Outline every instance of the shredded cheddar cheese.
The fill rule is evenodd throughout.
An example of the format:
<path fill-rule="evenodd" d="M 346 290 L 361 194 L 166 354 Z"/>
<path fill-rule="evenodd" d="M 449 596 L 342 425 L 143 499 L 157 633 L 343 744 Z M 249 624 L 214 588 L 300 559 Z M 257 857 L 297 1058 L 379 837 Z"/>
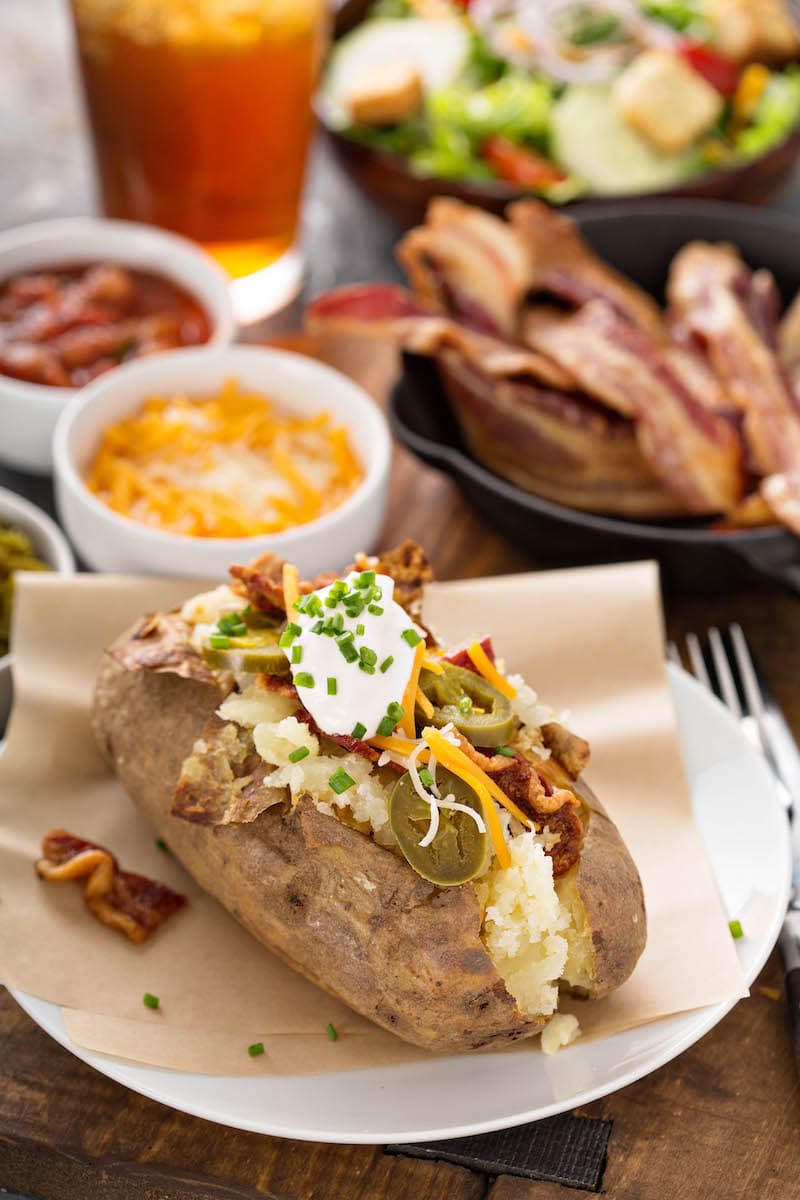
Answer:
<path fill-rule="evenodd" d="M 297 566 L 287 562 L 283 564 L 282 575 L 282 585 L 284 597 L 285 610 L 287 614 L 291 614 L 299 595 L 299 578 Z"/>
<path fill-rule="evenodd" d="M 414 710 L 418 686 L 418 682 L 423 660 L 426 653 L 426 647 L 424 641 L 420 641 L 416 646 L 411 673 L 404 692 L 402 703 L 404 715 L 400 723 L 400 727 L 407 737 L 412 740 L 415 736 Z"/>
<path fill-rule="evenodd" d="M 517 694 L 516 690 L 497 670 L 478 641 L 473 641 L 468 648 L 467 653 L 470 659 L 479 672 L 488 682 L 509 699 L 513 699 Z"/>
<path fill-rule="evenodd" d="M 423 737 L 433 751 L 438 761 L 458 775 L 454 767 L 458 766 L 460 771 L 469 773 L 472 780 L 476 781 L 503 807 L 526 828 L 530 827 L 531 821 L 518 807 L 478 765 L 468 758 L 460 748 L 455 746 L 434 729 L 426 728 L 423 732 Z M 461 778 L 466 778 L 462 773 Z"/>
<path fill-rule="evenodd" d="M 149 397 L 138 413 L 107 427 L 86 479 L 89 489 L 115 512 L 150 526 L 197 537 L 244 537 L 277 532 L 306 523 L 339 506 L 363 478 L 363 469 L 352 449 L 347 431 L 334 425 L 327 411 L 308 418 L 281 411 L 269 398 L 243 390 L 231 380 L 215 395 L 193 399 L 185 395 Z"/>
<path fill-rule="evenodd" d="M 387 751 L 401 757 L 408 757 L 420 748 L 419 743 L 396 735 L 386 737 L 375 735 L 369 739 L 369 744 L 379 749 Z M 429 761 L 430 753 L 427 747 L 422 747 L 417 759 L 423 763 Z"/>
<path fill-rule="evenodd" d="M 430 720 L 434 717 L 434 707 L 428 698 L 419 686 L 417 686 L 415 698 L 416 704 L 421 710 L 427 719 Z"/>
<path fill-rule="evenodd" d="M 440 763 L 473 789 L 480 799 L 486 817 L 499 865 L 504 869 L 511 865 L 511 857 L 504 838 L 498 814 L 488 789 L 485 784 L 488 777 L 471 763 L 462 752 L 445 739 L 440 732 L 433 728 L 428 727 L 423 730 L 423 737 Z"/>
<path fill-rule="evenodd" d="M 440 675 L 444 674 L 444 668 L 442 664 L 429 656 L 426 656 L 422 664 L 423 669 L 427 670 L 436 675 Z"/>

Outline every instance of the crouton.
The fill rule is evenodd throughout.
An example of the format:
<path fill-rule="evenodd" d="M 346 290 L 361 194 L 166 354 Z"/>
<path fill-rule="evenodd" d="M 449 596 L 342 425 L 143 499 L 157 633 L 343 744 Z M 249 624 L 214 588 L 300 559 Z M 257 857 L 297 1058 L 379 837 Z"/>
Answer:
<path fill-rule="evenodd" d="M 423 92 L 422 79 L 416 67 L 407 63 L 383 64 L 374 71 L 362 74 L 347 96 L 347 106 L 353 123 L 374 126 L 394 124 L 412 116 L 421 107 Z"/>
<path fill-rule="evenodd" d="M 800 38 L 796 23 L 785 0 L 709 0 L 707 15 L 715 31 L 715 48 L 737 63 L 761 62 L 776 64 L 796 58 L 800 52 Z"/>
<path fill-rule="evenodd" d="M 724 103 L 722 96 L 683 60 L 669 51 L 653 49 L 640 53 L 616 80 L 613 90 L 613 98 L 620 116 L 632 128 L 664 154 L 678 154 L 689 147 L 719 119 Z"/>

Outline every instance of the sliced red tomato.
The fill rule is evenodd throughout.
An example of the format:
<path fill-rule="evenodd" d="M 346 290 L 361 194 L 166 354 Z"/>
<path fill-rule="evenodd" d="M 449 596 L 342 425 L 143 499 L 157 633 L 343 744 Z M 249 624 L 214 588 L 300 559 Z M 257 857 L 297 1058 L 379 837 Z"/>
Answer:
<path fill-rule="evenodd" d="M 678 47 L 678 53 L 692 68 L 725 97 L 729 98 L 733 96 L 737 88 L 740 76 L 740 67 L 729 58 L 701 44 L 686 40 Z"/>
<path fill-rule="evenodd" d="M 482 146 L 482 157 L 494 170 L 499 177 L 505 181 L 527 187 L 535 187 L 563 181 L 566 177 L 551 161 L 531 149 L 519 146 L 499 134 L 487 139 Z"/>

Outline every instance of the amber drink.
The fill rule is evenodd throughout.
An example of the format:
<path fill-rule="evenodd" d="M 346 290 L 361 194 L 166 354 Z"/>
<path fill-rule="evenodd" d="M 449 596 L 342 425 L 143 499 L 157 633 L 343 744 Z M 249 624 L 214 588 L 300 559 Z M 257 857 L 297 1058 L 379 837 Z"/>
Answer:
<path fill-rule="evenodd" d="M 203 243 L 236 279 L 255 279 L 268 268 L 283 264 L 283 277 L 296 240 L 300 197 L 312 123 L 311 99 L 322 48 L 326 0 L 71 0 L 105 214 L 164 226 Z"/>

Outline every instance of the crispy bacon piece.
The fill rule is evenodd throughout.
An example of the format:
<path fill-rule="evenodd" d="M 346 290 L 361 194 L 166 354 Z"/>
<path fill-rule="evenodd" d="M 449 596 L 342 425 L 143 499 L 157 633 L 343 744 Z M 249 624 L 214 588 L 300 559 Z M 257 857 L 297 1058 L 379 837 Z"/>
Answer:
<path fill-rule="evenodd" d="M 431 201 L 427 211 L 425 224 L 407 233 L 397 248 L 397 257 L 407 274 L 415 293 L 425 304 L 451 315 L 468 326 L 481 332 L 509 337 L 515 332 L 519 306 L 530 285 L 529 266 L 522 241 L 514 228 L 500 218 L 451 198 L 440 197 Z"/>
<path fill-rule="evenodd" d="M 186 897 L 159 883 L 137 874 L 121 870 L 115 857 L 105 848 L 59 829 L 53 829 L 42 840 L 42 856 L 35 865 L 40 878 L 50 881 L 85 880 L 84 895 L 87 906 L 101 922 L 123 933 L 134 943 L 141 944 L 173 913 L 186 905 Z"/>
<path fill-rule="evenodd" d="M 299 694 L 295 686 L 290 677 L 286 676 L 276 676 L 263 673 L 256 676 L 256 685 L 261 688 L 277 695 L 292 699 L 299 700 Z"/>
<path fill-rule="evenodd" d="M 465 648 L 444 656 L 442 660 L 453 665 L 472 671 L 477 674 L 481 674 L 469 656 L 468 650 Z M 479 643 L 484 652 L 494 665 L 495 657 L 492 642 L 490 637 L 485 637 Z"/>
<path fill-rule="evenodd" d="M 246 565 L 232 564 L 229 571 L 234 580 L 233 589 L 245 598 L 259 611 L 269 614 L 281 615 L 286 612 L 282 578 L 284 560 L 274 553 L 267 551 Z M 332 582 L 337 577 L 335 573 L 329 572 L 320 575 L 312 581 L 300 580 L 298 586 L 300 594 L 307 594 Z"/>
<path fill-rule="evenodd" d="M 800 413 L 787 371 L 769 340 L 774 333 L 773 292 L 765 272 L 751 273 L 733 246 L 693 242 L 683 248 L 672 262 L 667 291 L 671 308 L 705 350 L 710 365 L 736 408 L 744 414 L 743 428 L 753 466 L 761 476 L 779 474 L 800 466 Z"/>
<path fill-rule="evenodd" d="M 744 481 L 739 440 L 727 422 L 703 408 L 673 371 L 657 343 L 623 319 L 604 301 L 594 300 L 572 316 L 529 321 L 525 336 L 576 376 L 586 392 L 635 421 L 638 445 L 652 470 L 692 513 L 714 513 L 730 509 L 743 494 Z"/>
<path fill-rule="evenodd" d="M 782 473 L 776 473 L 761 482 L 761 495 L 769 508 L 785 526 L 800 537 L 800 465 L 796 469 Z"/>
<path fill-rule="evenodd" d="M 334 735 L 324 732 L 319 728 L 311 714 L 306 709 L 300 709 L 294 715 L 297 720 L 307 725 L 316 736 L 326 738 L 347 751 L 358 755 L 373 763 L 377 761 L 380 756 L 380 752 L 366 742 L 348 735 Z"/>
<path fill-rule="evenodd" d="M 425 588 L 434 578 L 433 570 L 422 546 L 411 539 L 407 539 L 395 548 L 381 553 L 374 569 L 379 573 L 387 575 L 395 582 L 394 598 L 413 618 L 418 620 Z"/>
<path fill-rule="evenodd" d="M 602 298 L 625 320 L 657 340 L 663 340 L 665 333 L 661 312 L 651 296 L 600 259 L 585 241 L 574 222 L 542 202 L 531 199 L 511 204 L 507 210 L 510 221 L 528 257 L 530 274 L 528 290 L 547 293 L 570 305 L 578 308 L 593 299 Z"/>
<path fill-rule="evenodd" d="M 532 820 L 539 831 L 546 827 L 552 835 L 558 835 L 558 840 L 545 852 L 553 859 L 553 873 L 556 878 L 565 873 L 578 859 L 583 836 L 583 824 L 578 810 L 579 802 L 576 796 L 566 788 L 554 788 L 538 774 L 536 768 L 519 754 L 512 759 L 502 755 L 485 755 L 470 744 L 464 736 L 458 735 L 464 753 L 495 781 L 498 787 Z"/>
<path fill-rule="evenodd" d="M 318 296 L 307 306 L 304 316 L 305 327 L 310 333 L 325 332 L 368 334 L 378 336 L 395 335 L 403 330 L 405 326 L 418 323 L 418 318 L 431 317 L 431 310 L 404 288 L 391 284 L 366 283 L 344 286 Z"/>

